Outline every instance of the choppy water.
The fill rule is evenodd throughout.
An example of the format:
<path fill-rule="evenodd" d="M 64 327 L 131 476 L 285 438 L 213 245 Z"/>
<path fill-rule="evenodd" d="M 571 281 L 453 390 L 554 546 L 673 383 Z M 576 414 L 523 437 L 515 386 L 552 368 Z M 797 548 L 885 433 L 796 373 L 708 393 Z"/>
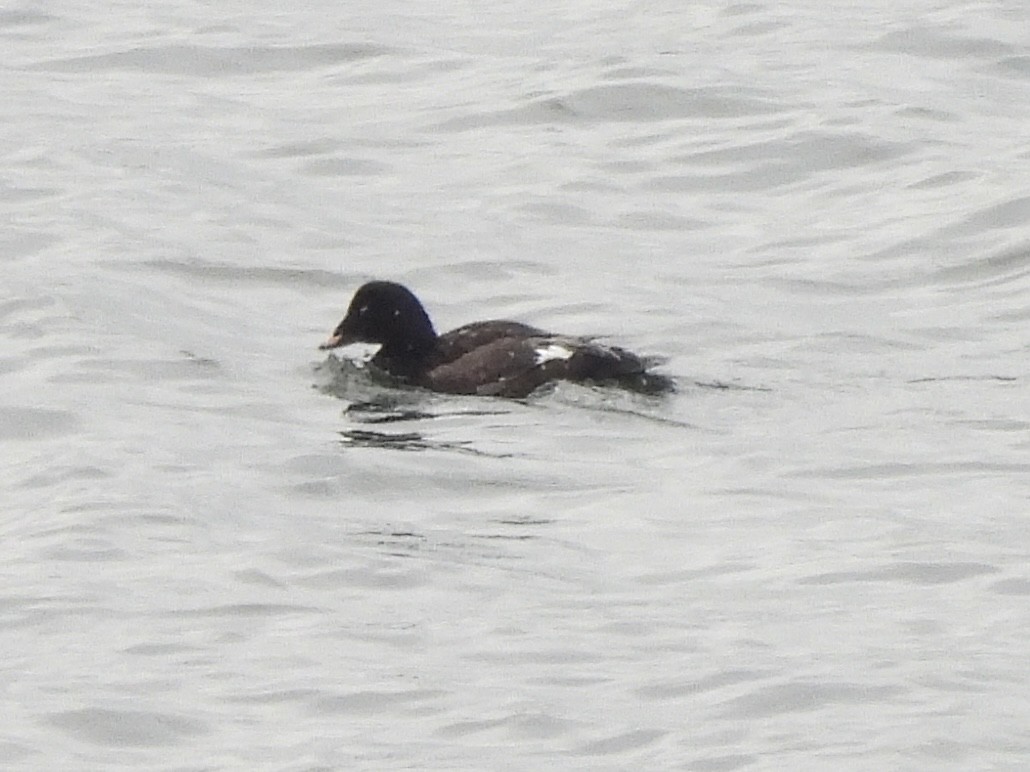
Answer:
<path fill-rule="evenodd" d="M 1024 768 L 1030 749 L 1030 373 L 1027 368 L 1030 277 L 1030 30 L 1022 3 L 580 3 L 336 3 L 289 8 L 175 3 L 15 6 L 1 10 L 0 208 L 0 348 L 4 577 L 0 600 L 1 766 L 12 769 L 830 769 Z M 442 329 L 485 317 L 512 317 L 568 333 L 599 333 L 637 350 L 665 355 L 681 390 L 664 402 L 568 386 L 521 403 L 377 392 L 314 350 L 363 279 L 404 280 L 423 296 Z"/>

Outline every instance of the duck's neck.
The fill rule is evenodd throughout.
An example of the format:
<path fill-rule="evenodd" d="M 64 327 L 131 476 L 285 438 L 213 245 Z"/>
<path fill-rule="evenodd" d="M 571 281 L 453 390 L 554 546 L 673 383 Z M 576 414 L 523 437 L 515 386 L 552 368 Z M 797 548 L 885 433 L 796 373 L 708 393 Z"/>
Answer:
<path fill-rule="evenodd" d="M 427 369 L 431 364 L 432 358 L 436 352 L 437 337 L 431 329 L 428 334 L 415 338 L 409 338 L 401 342 L 394 342 L 384 343 L 372 360 L 373 364 L 392 376 L 406 379 L 410 379 Z"/>

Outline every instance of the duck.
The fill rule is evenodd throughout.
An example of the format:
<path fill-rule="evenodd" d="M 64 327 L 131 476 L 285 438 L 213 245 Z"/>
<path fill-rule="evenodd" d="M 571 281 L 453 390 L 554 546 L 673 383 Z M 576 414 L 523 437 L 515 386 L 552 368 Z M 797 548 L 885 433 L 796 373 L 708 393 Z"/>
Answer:
<path fill-rule="evenodd" d="M 356 343 L 380 344 L 370 363 L 372 367 L 402 385 L 417 387 L 444 394 L 524 398 L 549 383 L 567 381 L 614 386 L 656 396 L 674 390 L 672 378 L 649 370 L 654 361 L 618 347 L 601 344 L 592 338 L 556 334 L 518 321 L 490 320 L 470 323 L 438 335 L 424 306 L 409 288 L 391 281 L 375 280 L 358 287 L 343 318 L 319 349 L 328 350 Z"/>

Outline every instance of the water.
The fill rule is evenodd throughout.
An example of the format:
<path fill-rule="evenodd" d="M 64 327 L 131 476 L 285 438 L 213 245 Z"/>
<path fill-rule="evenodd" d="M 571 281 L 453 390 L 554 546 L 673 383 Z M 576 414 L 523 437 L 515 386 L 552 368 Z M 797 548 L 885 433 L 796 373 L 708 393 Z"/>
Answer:
<path fill-rule="evenodd" d="M 784 769 L 1024 768 L 1028 751 L 1030 400 L 1028 393 L 1030 43 L 1021 4 L 794 4 L 357 4 L 257 9 L 252 4 L 15 6 L 0 12 L 3 78 L 0 354 L 4 572 L 0 631 L 4 716 L 0 759 L 8 769 Z M 566 385 L 522 403 L 382 392 L 315 350 L 359 283 L 374 276 L 411 284 L 442 328 L 502 316 L 666 355 L 680 392 L 663 401 Z"/>

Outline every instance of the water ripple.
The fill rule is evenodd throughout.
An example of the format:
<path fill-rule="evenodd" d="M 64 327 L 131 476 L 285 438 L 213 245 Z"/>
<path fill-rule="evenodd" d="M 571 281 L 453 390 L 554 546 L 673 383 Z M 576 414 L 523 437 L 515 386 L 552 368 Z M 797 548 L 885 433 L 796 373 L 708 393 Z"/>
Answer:
<path fill-rule="evenodd" d="M 833 572 L 811 576 L 799 580 L 798 584 L 821 585 L 855 582 L 870 582 L 893 581 L 922 585 L 948 584 L 999 572 L 996 567 L 977 563 L 929 563 L 899 562 L 885 565 L 878 568 L 861 571 Z"/>
<path fill-rule="evenodd" d="M 579 124 L 621 122 L 646 123 L 689 118 L 700 119 L 725 119 L 776 114 L 783 109 L 749 90 L 714 87 L 683 88 L 648 82 L 595 86 L 572 91 L 564 95 L 533 99 L 518 107 L 473 113 L 441 122 L 436 128 L 445 131 L 466 131 L 490 126 L 570 123 Z"/>
<path fill-rule="evenodd" d="M 178 745 L 211 731 L 206 722 L 169 713 L 137 710 L 116 710 L 100 708 L 88 708 L 55 713 L 48 717 L 49 723 L 76 738 L 95 745 L 125 748 Z"/>
<path fill-rule="evenodd" d="M 288 71 L 306 71 L 388 55 L 393 52 L 390 48 L 378 45 L 333 43 L 296 46 L 209 47 L 197 45 L 165 45 L 145 47 L 105 54 L 56 59 L 36 64 L 33 69 L 78 73 L 92 73 L 108 71 L 158 73 L 186 76 L 219 77 Z"/>
<path fill-rule="evenodd" d="M 894 686 L 876 686 L 865 684 L 842 682 L 800 682 L 794 682 L 760 687 L 749 693 L 725 702 L 725 715 L 737 719 L 754 719 L 781 715 L 797 712 L 817 711 L 831 705 L 842 705 L 869 706 L 886 703 L 894 703 L 907 694 L 907 689 Z"/>
<path fill-rule="evenodd" d="M 79 420 L 75 414 L 67 411 L 33 407 L 0 406 L 0 440 L 42 440 L 71 433 L 75 431 L 79 424 Z"/>

